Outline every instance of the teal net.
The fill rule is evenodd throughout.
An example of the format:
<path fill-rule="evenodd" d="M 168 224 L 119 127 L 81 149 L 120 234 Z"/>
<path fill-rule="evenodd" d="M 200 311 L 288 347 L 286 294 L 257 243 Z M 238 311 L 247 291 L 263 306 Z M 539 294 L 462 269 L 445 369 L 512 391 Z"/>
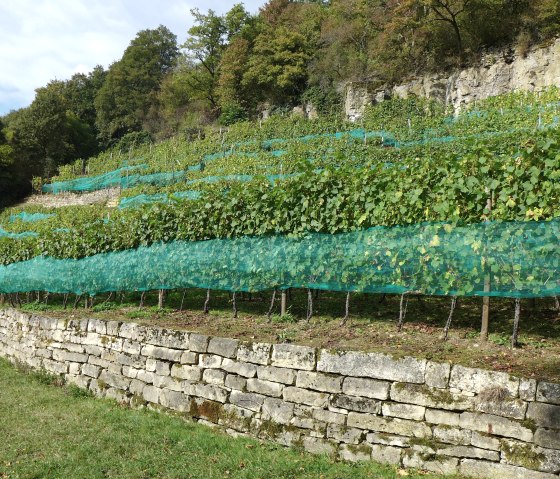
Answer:
<path fill-rule="evenodd" d="M 59 293 L 94 294 L 107 291 L 128 291 L 185 288 L 208 288 L 218 290 L 255 292 L 275 288 L 313 288 L 322 290 L 379 293 L 402 293 L 413 292 L 436 295 L 526 297 L 542 297 L 560 294 L 560 220 L 545 222 L 495 222 L 464 226 L 445 224 L 425 224 L 402 227 L 381 227 L 335 235 L 314 233 L 300 237 L 282 236 L 248 237 L 191 242 L 183 241 L 156 244 L 136 249 L 97 255 L 81 259 L 59 259 L 41 257 L 0 267 L 0 291 L 7 293 L 41 290 Z"/>
<path fill-rule="evenodd" d="M 21 212 L 19 213 L 10 215 L 9 221 L 12 223 L 18 220 L 25 222 L 37 222 L 55 216 L 55 214 L 35 213 L 31 213 Z"/>
<path fill-rule="evenodd" d="M 17 239 L 21 238 L 38 236 L 38 234 L 34 232 L 27 232 L 15 233 L 9 232 L 5 230 L 0 226 L 0 238 L 8 238 Z"/>
<path fill-rule="evenodd" d="M 168 194 L 164 193 L 156 194 L 143 194 L 130 197 L 125 197 L 120 200 L 119 207 L 121 209 L 137 207 L 149 204 L 158 203 L 172 203 L 175 199 L 186 200 L 184 199 L 196 200 L 201 197 L 201 192 L 192 190 Z"/>

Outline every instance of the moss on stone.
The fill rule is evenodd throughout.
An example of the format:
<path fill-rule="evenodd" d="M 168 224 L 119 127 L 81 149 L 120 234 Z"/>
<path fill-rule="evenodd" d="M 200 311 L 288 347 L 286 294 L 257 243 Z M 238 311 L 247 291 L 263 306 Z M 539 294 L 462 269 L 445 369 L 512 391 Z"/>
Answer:
<path fill-rule="evenodd" d="M 547 460 L 544 454 L 536 452 L 533 446 L 529 444 L 515 443 L 507 441 L 502 441 L 502 451 L 508 461 L 514 464 L 530 469 L 538 469 L 543 462 Z"/>
<path fill-rule="evenodd" d="M 195 401 L 192 401 L 190 407 L 189 412 L 192 417 L 201 417 L 211 422 L 218 423 L 219 419 L 223 414 L 223 404 L 213 401 L 205 400 L 200 403 L 200 404 Z"/>

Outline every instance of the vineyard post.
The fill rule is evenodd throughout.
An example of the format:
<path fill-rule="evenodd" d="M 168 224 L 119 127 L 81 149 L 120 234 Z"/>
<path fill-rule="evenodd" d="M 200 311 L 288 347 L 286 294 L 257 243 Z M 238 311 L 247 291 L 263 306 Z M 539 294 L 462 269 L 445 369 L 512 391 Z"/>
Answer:
<path fill-rule="evenodd" d="M 282 290 L 281 297 L 281 311 L 280 315 L 283 316 L 287 315 L 286 314 L 287 306 L 287 292 L 286 290 Z"/>
<path fill-rule="evenodd" d="M 483 298 L 483 302 L 481 323 L 481 340 L 486 341 L 488 340 L 489 325 L 489 321 L 490 299 L 486 294 Z M 484 292 L 489 294 L 490 290 L 490 274 L 486 273 L 484 279 Z M 486 208 L 489 216 L 491 213 L 493 204 L 492 200 L 492 196 L 490 193 L 487 202 Z M 487 257 L 483 257 L 485 269 L 487 266 Z"/>

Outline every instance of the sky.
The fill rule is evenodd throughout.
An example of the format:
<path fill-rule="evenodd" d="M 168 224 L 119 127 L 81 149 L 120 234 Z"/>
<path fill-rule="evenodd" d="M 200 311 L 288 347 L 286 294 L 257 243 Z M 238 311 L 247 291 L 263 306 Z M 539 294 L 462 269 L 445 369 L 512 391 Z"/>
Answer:
<path fill-rule="evenodd" d="M 50 80 L 66 80 L 76 73 L 87 73 L 97 65 L 107 66 L 119 59 L 130 42 L 140 30 L 155 28 L 162 24 L 176 34 L 180 43 L 185 41 L 188 29 L 194 24 L 190 9 L 198 8 L 205 13 L 209 8 L 220 14 L 224 13 L 241 0 L 229 1 L 219 0 L 19 0 L 0 0 L 0 117 L 11 110 L 27 106 L 32 102 L 36 88 L 46 85 Z M 245 8 L 255 14 L 266 0 L 243 0 Z"/>

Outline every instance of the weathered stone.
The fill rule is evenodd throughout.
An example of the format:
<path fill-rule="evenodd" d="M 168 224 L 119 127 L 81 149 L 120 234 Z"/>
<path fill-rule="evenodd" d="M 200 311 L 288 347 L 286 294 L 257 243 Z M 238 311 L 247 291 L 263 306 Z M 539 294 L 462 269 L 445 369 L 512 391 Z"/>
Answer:
<path fill-rule="evenodd" d="M 137 376 L 138 370 L 129 366 L 123 366 L 122 369 L 122 375 L 128 378 L 135 379 Z"/>
<path fill-rule="evenodd" d="M 262 420 L 270 420 L 275 423 L 288 425 L 294 414 L 294 404 L 285 402 L 279 399 L 271 398 L 266 398 L 263 403 L 262 408 Z"/>
<path fill-rule="evenodd" d="M 81 363 L 69 363 L 69 366 L 68 371 L 69 375 L 79 375 L 81 372 Z"/>
<path fill-rule="evenodd" d="M 106 335 L 116 337 L 118 334 L 120 327 L 122 323 L 117 321 L 108 321 L 106 324 L 107 330 Z"/>
<path fill-rule="evenodd" d="M 91 380 L 91 378 L 79 375 L 68 374 L 65 376 L 65 380 L 66 384 L 71 384 L 78 387 L 79 388 L 84 389 L 88 389 L 89 384 Z"/>
<path fill-rule="evenodd" d="M 221 368 L 226 371 L 230 373 L 236 374 L 247 378 L 251 378 L 256 376 L 257 372 L 257 368 L 254 364 L 232 360 L 227 358 L 222 361 Z"/>
<path fill-rule="evenodd" d="M 433 428 L 433 435 L 435 439 L 444 443 L 448 443 L 456 445 L 470 445 L 471 443 L 472 431 L 463 429 L 446 426 L 437 426 Z"/>
<path fill-rule="evenodd" d="M 82 368 L 82 374 L 96 379 L 98 378 L 101 371 L 102 370 L 98 367 L 91 364 L 84 364 Z"/>
<path fill-rule="evenodd" d="M 203 353 L 207 352 L 208 345 L 209 343 L 210 337 L 206 335 L 191 333 L 189 339 L 189 345 L 188 349 L 193 352 Z"/>
<path fill-rule="evenodd" d="M 88 357 L 86 354 L 76 353 L 57 349 L 53 351 L 53 359 L 56 361 L 68 361 L 75 362 L 84 363 L 88 361 Z"/>
<path fill-rule="evenodd" d="M 116 363 L 110 363 L 108 367 L 107 366 L 107 371 L 110 373 L 118 375 L 121 375 L 122 370 L 122 366 L 120 364 Z"/>
<path fill-rule="evenodd" d="M 222 387 L 216 385 L 206 384 L 192 383 L 184 382 L 183 387 L 185 391 L 188 395 L 195 396 L 203 398 L 222 403 L 224 403 L 227 401 L 228 391 Z"/>
<path fill-rule="evenodd" d="M 520 379 L 519 393 L 520 399 L 527 401 L 534 401 L 536 397 L 537 383 L 536 379 Z"/>
<path fill-rule="evenodd" d="M 366 439 L 368 443 L 397 447 L 409 447 L 411 442 L 411 438 L 409 437 L 392 435 L 384 433 L 368 433 Z"/>
<path fill-rule="evenodd" d="M 179 392 L 179 391 L 183 391 L 183 385 L 182 381 L 176 379 L 169 376 L 162 376 L 154 375 L 153 385 L 159 388 L 163 388 Z"/>
<path fill-rule="evenodd" d="M 145 369 L 149 372 L 155 372 L 156 370 L 157 361 L 156 360 L 152 358 L 148 358 L 146 361 L 146 364 Z"/>
<path fill-rule="evenodd" d="M 355 427 L 361 429 L 383 432 L 391 434 L 424 438 L 425 437 L 431 437 L 432 433 L 431 429 L 424 423 L 395 418 L 388 418 L 377 416 L 370 414 L 365 414 L 350 412 L 348 416 L 347 423 L 348 427 Z"/>
<path fill-rule="evenodd" d="M 193 365 L 198 363 L 198 354 L 194 352 L 188 351 L 184 351 L 181 356 L 180 363 L 182 364 L 186 364 Z"/>
<path fill-rule="evenodd" d="M 471 445 L 479 448 L 497 451 L 500 451 L 501 446 L 500 440 L 483 433 L 473 431 L 471 437 Z"/>
<path fill-rule="evenodd" d="M 243 408 L 248 409 L 252 411 L 259 412 L 264 402 L 267 398 L 263 395 L 252 393 L 245 393 L 237 391 L 232 391 L 229 399 L 230 403 Z"/>
<path fill-rule="evenodd" d="M 461 414 L 460 419 L 460 427 L 472 430 L 500 436 L 516 438 L 529 443 L 533 437 L 533 432 L 519 423 L 499 416 L 480 413 L 472 413 L 466 412 Z"/>
<path fill-rule="evenodd" d="M 385 400 L 389 398 L 389 392 L 391 384 L 389 382 L 367 379 L 348 377 L 344 379 L 342 391 L 347 395 L 363 397 L 375 399 Z"/>
<path fill-rule="evenodd" d="M 143 388 L 142 394 L 143 398 L 148 402 L 155 403 L 153 404 L 158 404 L 159 401 L 160 389 L 153 386 L 147 385 Z"/>
<path fill-rule="evenodd" d="M 344 414 L 337 413 L 322 409 L 313 409 L 312 416 L 315 420 L 330 424 L 338 424 L 343 425 L 346 421 L 346 415 Z"/>
<path fill-rule="evenodd" d="M 397 403 L 383 403 L 382 410 L 382 415 L 387 416 L 420 421 L 424 419 L 426 408 L 422 406 L 413 405 Z"/>
<path fill-rule="evenodd" d="M 268 396 L 277 397 L 281 397 L 284 385 L 277 383 L 263 380 L 255 378 L 247 379 L 247 384 L 246 386 L 248 391 L 254 392 Z"/>
<path fill-rule="evenodd" d="M 286 387 L 283 392 L 283 398 L 285 401 L 308 405 L 316 407 L 325 407 L 329 398 L 328 394 L 311 391 L 305 389 L 294 387 Z"/>
<path fill-rule="evenodd" d="M 138 379 L 146 383 L 152 383 L 155 375 L 153 372 L 148 372 L 143 370 L 139 370 L 137 374 L 137 379 Z"/>
<path fill-rule="evenodd" d="M 349 428 L 346 426 L 339 424 L 327 424 L 327 437 L 343 443 L 352 444 L 356 445 L 363 441 L 364 435 L 364 431 L 360 429 L 354 428 Z"/>
<path fill-rule="evenodd" d="M 215 368 L 221 368 L 223 358 L 219 356 L 211 354 L 200 354 L 199 357 L 199 366 L 204 369 Z"/>
<path fill-rule="evenodd" d="M 456 446 L 443 447 L 439 447 L 436 452 L 437 455 L 451 456 L 461 458 L 483 459 L 496 462 L 499 462 L 500 458 L 500 454 L 498 452 L 494 451 L 461 445 L 454 445 Z"/>
<path fill-rule="evenodd" d="M 128 404 L 129 400 L 129 399 L 125 391 L 115 388 L 109 388 L 105 390 L 105 397 L 109 399 L 112 399 L 116 401 L 121 404 Z"/>
<path fill-rule="evenodd" d="M 224 385 L 226 373 L 223 371 L 215 369 L 208 369 L 203 372 L 202 380 L 207 383 L 219 385 Z"/>
<path fill-rule="evenodd" d="M 225 381 L 225 386 L 232 389 L 236 390 L 243 391 L 246 389 L 247 379 L 243 377 L 237 375 L 231 374 L 227 374 Z"/>
<path fill-rule="evenodd" d="M 452 393 L 448 390 L 433 388 L 423 385 L 404 383 L 394 383 L 391 388 L 390 396 L 393 401 L 397 402 L 413 404 L 432 408 L 452 410 L 468 410 L 472 408 L 474 400 L 475 399 Z"/>
<path fill-rule="evenodd" d="M 443 411 L 435 409 L 426 409 L 425 418 L 426 422 L 433 424 L 442 424 L 448 426 L 458 426 L 460 421 L 460 414 L 447 411 Z"/>
<path fill-rule="evenodd" d="M 118 335 L 122 338 L 131 339 L 138 341 L 145 341 L 145 328 L 143 328 L 137 324 L 125 322 L 121 324 Z"/>
<path fill-rule="evenodd" d="M 334 455 L 336 451 L 336 445 L 329 441 L 325 439 L 310 437 L 306 437 L 303 441 L 303 446 L 305 450 L 311 453 L 317 454 L 321 454 Z"/>
<path fill-rule="evenodd" d="M 560 384 L 550 383 L 541 381 L 538 385 L 536 396 L 537 401 L 543 402 L 551 404 L 560 405 Z"/>
<path fill-rule="evenodd" d="M 371 399 L 352 396 L 348 396 L 343 394 L 338 394 L 330 396 L 330 405 L 336 408 L 341 409 L 367 413 L 378 414 L 381 412 L 381 402 Z"/>
<path fill-rule="evenodd" d="M 287 344 L 278 344 L 273 346 L 271 365 L 279 367 L 284 367 L 303 370 L 314 370 L 316 361 L 316 350 L 313 348 L 302 346 Z"/>
<path fill-rule="evenodd" d="M 518 466 L 550 473 L 558 474 L 560 471 L 560 450 L 555 450 L 542 448 L 534 445 L 516 441 L 508 440 L 502 440 L 502 461 L 512 465 Z"/>
<path fill-rule="evenodd" d="M 227 427 L 239 432 L 250 432 L 251 420 L 255 414 L 254 412 L 244 408 L 241 408 L 232 404 L 225 404 L 223 407 L 223 413 L 218 420 L 219 424 Z"/>
<path fill-rule="evenodd" d="M 99 377 L 99 380 L 102 381 L 110 386 L 120 389 L 125 390 L 129 387 L 130 383 L 130 379 L 128 379 L 116 374 L 113 374 L 107 371 L 102 371 Z"/>
<path fill-rule="evenodd" d="M 296 386 L 302 388 L 325 392 L 329 392 L 336 393 L 342 391 L 342 377 L 338 376 L 332 376 L 325 374 L 306 371 L 299 371 L 297 375 Z"/>
<path fill-rule="evenodd" d="M 389 464 L 396 465 L 400 464 L 401 460 L 402 453 L 402 449 L 394 447 L 375 444 L 371 446 L 371 459 L 377 462 L 384 464 Z"/>
<path fill-rule="evenodd" d="M 365 444 L 356 445 L 346 444 L 342 444 L 339 449 L 339 455 L 341 459 L 354 462 L 371 460 L 372 450 L 372 446 Z"/>
<path fill-rule="evenodd" d="M 143 356 L 131 355 L 123 353 L 119 353 L 117 357 L 117 362 L 120 364 L 136 368 L 137 369 L 144 368 L 146 363 L 146 358 Z"/>
<path fill-rule="evenodd" d="M 458 472 L 459 459 L 448 457 L 437 457 L 433 459 L 425 460 L 421 453 L 414 452 L 403 455 L 403 465 L 406 467 L 412 467 L 422 469 L 440 474 L 450 475 Z"/>
<path fill-rule="evenodd" d="M 199 381 L 202 376 L 202 369 L 197 366 L 186 365 L 174 364 L 171 369 L 170 374 L 173 378 L 184 379 L 194 381 Z"/>
<path fill-rule="evenodd" d="M 451 365 L 448 363 L 437 363 L 428 361 L 426 367 L 425 382 L 427 386 L 438 388 L 447 388 L 449 384 L 450 373 L 451 369 Z"/>
<path fill-rule="evenodd" d="M 272 346 L 271 344 L 263 343 L 242 343 L 238 345 L 237 358 L 240 361 L 264 365 L 268 365 Z"/>
<path fill-rule="evenodd" d="M 336 373 L 348 376 L 359 377 L 364 377 L 414 383 L 423 383 L 426 369 L 426 360 L 407 357 L 400 359 L 396 359 L 388 355 L 377 353 L 345 352 L 331 353 L 326 350 L 322 350 L 317 365 L 317 371 L 331 373 Z"/>
<path fill-rule="evenodd" d="M 189 333 L 184 331 L 180 331 L 163 328 L 156 328 L 152 327 L 150 328 L 143 328 L 145 329 L 144 333 L 148 344 L 169 348 L 182 350 L 190 348 Z"/>
<path fill-rule="evenodd" d="M 129 340 L 125 340 L 124 342 L 123 340 L 123 352 L 127 354 L 134 355 L 140 355 L 142 347 L 142 344 L 138 342 Z"/>
<path fill-rule="evenodd" d="M 548 428 L 560 429 L 560 406 L 534 402 L 529 404 L 527 412 L 527 418 L 533 420 L 537 426 Z"/>
<path fill-rule="evenodd" d="M 452 367 L 449 385 L 450 387 L 478 394 L 490 388 L 502 388 L 508 391 L 511 397 L 518 397 L 519 389 L 519 379 L 511 376 L 507 373 L 502 372 L 488 371 L 456 365 Z"/>
<path fill-rule="evenodd" d="M 535 444 L 547 448 L 556 449 L 560 450 L 560 430 L 556 429 L 557 430 L 538 428 L 535 433 L 534 440 Z"/>
<path fill-rule="evenodd" d="M 506 479 L 558 479 L 556 475 L 541 472 L 533 471 L 520 467 L 504 464 L 472 459 L 463 459 L 460 465 L 460 473 L 466 476 L 479 478 Z"/>
<path fill-rule="evenodd" d="M 517 399 L 506 398 L 502 400 L 492 401 L 477 401 L 475 408 L 478 411 L 510 418 L 524 420 L 527 409 L 527 402 Z"/>
<path fill-rule="evenodd" d="M 236 359 L 238 346 L 240 341 L 236 339 L 228 339 L 226 338 L 212 337 L 209 342 L 207 351 L 209 353 L 218 355 L 224 357 Z"/>
<path fill-rule="evenodd" d="M 170 363 L 162 361 L 156 361 L 155 366 L 155 373 L 158 375 L 162 376 L 166 376 L 170 375 Z"/>
<path fill-rule="evenodd" d="M 257 375 L 259 379 L 280 383 L 288 385 L 292 385 L 295 383 L 297 372 L 292 369 L 286 368 L 282 368 L 271 366 L 257 366 Z"/>
<path fill-rule="evenodd" d="M 43 363 L 45 370 L 51 373 L 60 374 L 66 374 L 68 371 L 68 366 L 67 364 L 45 359 Z"/>
<path fill-rule="evenodd" d="M 144 387 L 147 385 L 143 382 L 137 379 L 135 379 L 131 381 L 129 388 L 129 392 L 134 395 L 142 396 Z"/>
<path fill-rule="evenodd" d="M 181 358 L 183 351 L 175 349 L 166 348 L 166 347 L 150 345 L 147 345 L 142 348 L 141 355 L 157 359 L 161 359 L 167 361 L 179 362 Z"/>
<path fill-rule="evenodd" d="M 181 392 L 166 390 L 168 389 L 163 389 L 160 393 L 159 397 L 159 401 L 162 406 L 181 412 L 189 411 L 190 407 L 190 401 L 187 395 Z"/>
<path fill-rule="evenodd" d="M 101 320 L 91 319 L 90 318 L 88 325 L 88 331 L 93 332 L 100 334 L 106 335 L 107 333 L 107 329 L 106 322 Z"/>

